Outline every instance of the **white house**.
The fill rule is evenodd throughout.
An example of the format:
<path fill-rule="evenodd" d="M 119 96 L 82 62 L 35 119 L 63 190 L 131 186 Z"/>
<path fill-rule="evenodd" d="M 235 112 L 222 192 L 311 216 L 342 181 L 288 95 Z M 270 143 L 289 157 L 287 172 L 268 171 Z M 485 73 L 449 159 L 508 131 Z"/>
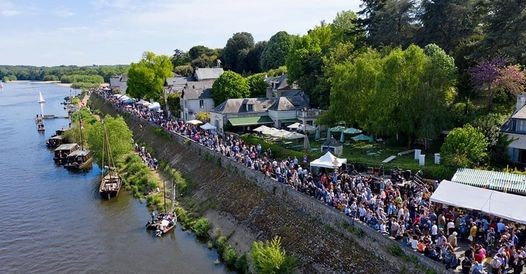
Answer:
<path fill-rule="evenodd" d="M 212 98 L 212 93 L 211 89 L 212 87 L 213 81 L 188 81 L 185 85 L 181 92 L 181 98 L 180 102 L 181 106 L 181 118 L 185 121 L 195 119 L 195 115 L 200 112 L 210 112 L 214 107 L 214 102 Z"/>
<path fill-rule="evenodd" d="M 517 96 L 516 110 L 514 114 L 510 117 L 503 127 L 502 132 L 512 141 L 508 146 L 508 153 L 510 157 L 511 162 L 515 163 L 526 164 L 526 93 L 523 93 Z"/>

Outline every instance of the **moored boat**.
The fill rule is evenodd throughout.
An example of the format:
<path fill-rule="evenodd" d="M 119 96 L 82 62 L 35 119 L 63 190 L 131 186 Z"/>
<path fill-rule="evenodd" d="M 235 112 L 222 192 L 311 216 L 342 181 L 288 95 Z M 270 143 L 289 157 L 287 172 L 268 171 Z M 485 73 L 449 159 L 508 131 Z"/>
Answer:
<path fill-rule="evenodd" d="M 46 142 L 46 146 L 51 149 L 52 149 L 56 148 L 62 144 L 63 144 L 64 140 L 62 136 L 60 135 L 52 135 Z"/>
<path fill-rule="evenodd" d="M 43 122 L 37 122 L 37 131 L 41 132 L 45 131 L 45 127 Z"/>
<path fill-rule="evenodd" d="M 176 215 L 174 214 L 161 214 L 155 218 L 155 216 L 152 216 L 152 221 L 149 221 L 146 225 L 146 229 L 149 230 L 154 230 L 155 232 L 155 236 L 160 237 L 170 232 L 176 227 L 177 219 Z"/>
<path fill-rule="evenodd" d="M 71 170 L 87 170 L 91 168 L 92 166 L 93 159 L 92 155 L 90 151 L 85 149 L 80 149 L 75 151 L 74 151 L 67 156 L 65 162 L 64 167 Z"/>
<path fill-rule="evenodd" d="M 79 145 L 75 143 L 70 143 L 72 144 L 62 144 L 55 149 L 54 151 L 54 155 L 53 159 L 55 163 L 60 165 L 65 164 L 65 161 L 68 155 L 74 151 L 78 150 L 79 149 Z"/>
<path fill-rule="evenodd" d="M 99 192 L 102 198 L 108 199 L 108 200 L 118 195 L 121 187 L 122 181 L 121 177 L 114 171 L 110 170 L 101 180 L 101 182 L 99 188 Z"/>

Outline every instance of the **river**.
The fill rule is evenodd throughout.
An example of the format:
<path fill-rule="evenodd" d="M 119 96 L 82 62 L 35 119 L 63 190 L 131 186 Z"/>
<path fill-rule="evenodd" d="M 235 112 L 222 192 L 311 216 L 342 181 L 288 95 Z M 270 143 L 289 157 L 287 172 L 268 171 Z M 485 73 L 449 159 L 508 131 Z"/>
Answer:
<path fill-rule="evenodd" d="M 45 134 L 38 134 L 33 117 L 40 112 L 38 102 L 38 91 L 42 92 L 46 101 L 44 113 L 65 116 L 66 112 L 60 104 L 70 93 L 70 89 L 59 85 L 30 82 L 11 82 L 4 85 L 0 92 L 0 273 L 190 273 L 228 273 L 223 265 L 214 263 L 218 256 L 216 252 L 208 249 L 206 245 L 197 241 L 193 235 L 178 228 L 173 233 L 162 238 L 155 238 L 145 230 L 144 226 L 149 217 L 146 207 L 123 190 L 117 199 L 102 201 L 98 194 L 98 181 L 99 169 L 95 167 L 88 173 L 73 173 L 53 164 L 52 153 L 45 147 L 45 141 L 55 130 L 68 125 L 68 119 L 45 120 Z"/>

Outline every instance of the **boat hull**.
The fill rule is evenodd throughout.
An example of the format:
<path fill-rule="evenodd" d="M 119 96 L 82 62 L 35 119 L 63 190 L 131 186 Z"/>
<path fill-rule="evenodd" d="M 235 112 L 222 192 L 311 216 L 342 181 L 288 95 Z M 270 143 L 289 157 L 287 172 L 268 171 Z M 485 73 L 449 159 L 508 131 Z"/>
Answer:
<path fill-rule="evenodd" d="M 71 164 L 65 164 L 64 167 L 69 170 L 76 171 L 81 171 L 88 170 L 92 168 L 93 159 L 91 156 L 89 159 L 82 163 L 78 164 L 75 163 Z"/>

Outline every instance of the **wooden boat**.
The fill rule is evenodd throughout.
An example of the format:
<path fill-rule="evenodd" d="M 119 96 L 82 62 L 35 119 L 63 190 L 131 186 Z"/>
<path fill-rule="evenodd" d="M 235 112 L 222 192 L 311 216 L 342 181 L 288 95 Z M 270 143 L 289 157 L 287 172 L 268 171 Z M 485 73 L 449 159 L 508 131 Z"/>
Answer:
<path fill-rule="evenodd" d="M 55 162 L 56 163 L 60 165 L 65 164 L 65 161 L 68 155 L 75 151 L 79 149 L 79 145 L 75 143 L 70 143 L 72 144 L 62 144 L 55 149 L 54 152 L 54 156 L 53 158 Z"/>
<path fill-rule="evenodd" d="M 77 171 L 90 169 L 92 166 L 93 159 L 92 154 L 89 150 L 85 149 L 81 149 L 74 151 L 67 156 L 65 162 L 64 167 L 71 170 L 77 170 Z"/>
<path fill-rule="evenodd" d="M 110 148 L 110 144 L 108 136 L 106 129 L 105 124 L 103 124 L 103 136 L 102 157 L 102 163 L 101 174 L 101 180 L 99 188 L 99 192 L 102 198 L 110 199 L 117 196 L 119 192 L 122 185 L 122 179 L 116 171 L 111 152 Z M 106 159 L 108 166 L 104 166 Z M 105 175 L 105 170 L 107 171 Z"/>
<path fill-rule="evenodd" d="M 63 144 L 64 141 L 62 136 L 60 135 L 52 135 L 46 142 L 46 146 L 51 149 L 57 148 L 58 147 Z"/>
<path fill-rule="evenodd" d="M 160 214 L 157 218 L 150 221 L 146 224 L 146 229 L 149 230 L 154 230 L 155 232 L 155 236 L 160 237 L 170 232 L 176 227 L 177 219 L 176 215 L 174 214 Z"/>
<path fill-rule="evenodd" d="M 37 131 L 41 132 L 45 131 L 45 127 L 43 122 L 38 122 L 37 125 Z"/>

